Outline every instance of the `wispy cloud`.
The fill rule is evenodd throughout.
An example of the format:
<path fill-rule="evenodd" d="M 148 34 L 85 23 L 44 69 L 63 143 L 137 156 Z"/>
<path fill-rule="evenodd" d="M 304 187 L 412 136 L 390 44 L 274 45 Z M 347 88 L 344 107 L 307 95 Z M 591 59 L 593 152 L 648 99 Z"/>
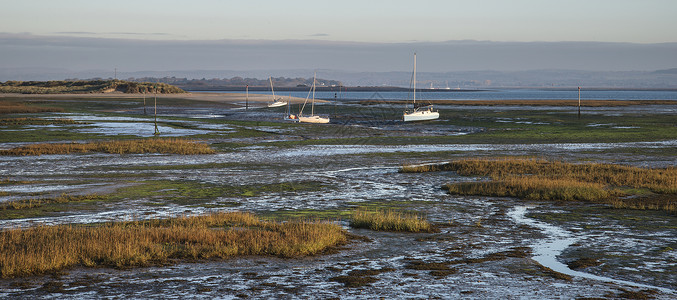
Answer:
<path fill-rule="evenodd" d="M 317 33 L 315 34 L 310 35 L 308 36 L 315 37 L 327 37 L 331 35 L 324 33 Z"/>

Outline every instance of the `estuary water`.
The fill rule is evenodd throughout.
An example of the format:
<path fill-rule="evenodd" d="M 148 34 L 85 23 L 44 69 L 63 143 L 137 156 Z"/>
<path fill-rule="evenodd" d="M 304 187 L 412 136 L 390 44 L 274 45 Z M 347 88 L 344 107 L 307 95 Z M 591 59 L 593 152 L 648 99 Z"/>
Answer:
<path fill-rule="evenodd" d="M 417 99 L 426 100 L 569 100 L 578 99 L 578 89 L 572 89 L 497 89 L 475 90 L 453 90 L 441 89 L 437 90 L 424 90 L 416 93 Z M 581 100 L 677 100 L 677 90 L 603 90 L 599 89 L 589 90 L 581 89 Z M 410 92 L 402 91 L 383 92 L 379 91 L 350 91 L 349 87 L 346 91 L 324 91 L 315 93 L 315 99 L 347 101 L 370 100 L 406 100 L 411 98 Z M 308 96 L 308 91 L 278 91 L 275 95 L 285 97 L 290 96 L 304 98 Z M 221 93 L 244 93 L 244 91 L 209 91 Z M 271 94 L 271 91 L 258 91 L 250 93 L 261 94 Z"/>

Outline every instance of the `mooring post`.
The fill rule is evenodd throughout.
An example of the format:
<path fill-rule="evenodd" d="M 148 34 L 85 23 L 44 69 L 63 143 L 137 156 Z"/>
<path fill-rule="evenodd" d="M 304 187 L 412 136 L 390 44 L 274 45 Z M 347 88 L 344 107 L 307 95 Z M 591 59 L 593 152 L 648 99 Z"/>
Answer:
<path fill-rule="evenodd" d="M 245 109 L 248 110 L 248 85 L 246 85 L 246 104 Z"/>
<path fill-rule="evenodd" d="M 581 115 L 581 99 L 580 97 L 581 87 L 578 87 L 578 119 L 580 119 Z"/>
<path fill-rule="evenodd" d="M 157 85 L 154 87 L 155 91 L 155 100 L 154 107 L 155 112 L 154 123 L 155 130 L 154 135 L 159 135 L 160 133 L 157 126 Z"/>

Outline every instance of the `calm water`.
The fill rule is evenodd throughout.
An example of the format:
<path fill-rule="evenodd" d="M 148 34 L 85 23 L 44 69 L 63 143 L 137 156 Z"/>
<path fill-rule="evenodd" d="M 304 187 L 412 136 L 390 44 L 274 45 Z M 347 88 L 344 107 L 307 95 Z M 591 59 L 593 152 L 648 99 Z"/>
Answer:
<path fill-rule="evenodd" d="M 466 91 L 426 91 L 417 93 L 417 99 L 428 100 L 549 100 L 578 99 L 578 90 L 549 90 L 527 89 L 498 89 L 496 90 Z M 661 91 L 626 90 L 582 90 L 581 95 L 582 100 L 677 100 L 677 90 Z M 355 100 L 373 99 L 378 100 L 403 100 L 410 99 L 411 96 L 409 92 L 354 92 L 349 91 L 341 93 L 327 92 L 316 92 L 315 97 L 319 99 L 333 100 L 333 99 L 350 101 Z M 278 92 L 276 95 L 285 97 L 290 95 L 296 97 L 304 98 L 308 96 L 308 92 Z M 239 92 L 227 91 L 216 91 L 214 92 L 233 93 L 243 93 L 244 91 Z M 258 91 L 255 94 L 270 94 L 270 92 Z"/>

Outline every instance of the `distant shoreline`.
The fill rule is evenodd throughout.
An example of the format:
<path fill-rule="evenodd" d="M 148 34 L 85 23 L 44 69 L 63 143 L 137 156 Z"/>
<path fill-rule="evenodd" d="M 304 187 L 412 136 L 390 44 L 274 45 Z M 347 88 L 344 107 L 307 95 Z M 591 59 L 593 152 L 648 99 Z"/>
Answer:
<path fill-rule="evenodd" d="M 343 87 L 336 86 L 328 87 L 316 87 L 316 92 L 336 92 L 340 91 L 357 92 L 406 92 L 411 90 L 409 88 L 395 87 L 383 87 L 341 86 Z M 195 87 L 183 86 L 182 89 L 191 92 L 203 92 L 232 91 L 244 92 L 246 88 L 245 86 L 210 87 Z M 485 91 L 488 89 L 437 89 L 417 88 L 417 91 L 424 91 L 428 92 L 432 91 L 449 92 L 474 92 Z M 293 92 L 308 91 L 311 87 L 275 87 L 275 91 L 289 91 Z M 252 87 L 250 86 L 248 91 L 253 92 L 270 91 L 270 87 Z"/>
<path fill-rule="evenodd" d="M 189 92 L 178 94 L 157 94 L 157 99 L 183 99 L 199 101 L 205 101 L 227 103 L 235 103 L 248 101 L 252 103 L 263 103 L 272 101 L 271 95 L 261 94 L 230 93 L 194 92 Z M 122 99 L 140 99 L 144 97 L 144 93 L 130 93 L 113 92 L 109 93 L 74 93 L 52 94 L 29 94 L 7 93 L 0 93 L 0 99 L 10 99 L 14 98 L 25 99 L 45 100 L 76 99 L 99 98 Z M 302 103 L 307 99 L 296 97 L 283 97 L 283 100 L 290 100 L 291 104 Z M 152 99 L 156 96 L 153 94 L 145 94 L 145 99 Z M 315 102 L 323 103 L 328 101 L 316 99 Z"/>
<path fill-rule="evenodd" d="M 417 88 L 416 91 L 427 92 L 479 92 L 495 90 L 534 90 L 557 91 L 568 91 L 577 90 L 578 87 L 497 87 L 493 88 L 465 88 L 459 89 L 455 88 L 451 89 L 441 88 Z M 316 87 L 316 91 L 321 92 L 336 92 L 340 91 L 357 92 L 406 92 L 412 90 L 408 88 L 395 87 L 344 86 L 344 87 L 333 86 L 335 87 Z M 221 91 L 228 92 L 244 92 L 247 88 L 244 86 L 207 87 L 202 87 L 178 86 L 188 92 L 217 92 Z M 677 88 L 627 88 L 605 87 L 580 87 L 585 91 L 677 91 Z M 289 91 L 293 92 L 304 91 L 308 91 L 310 87 L 275 87 L 275 91 Z M 249 92 L 270 92 L 270 87 L 255 87 L 249 86 Z"/>

